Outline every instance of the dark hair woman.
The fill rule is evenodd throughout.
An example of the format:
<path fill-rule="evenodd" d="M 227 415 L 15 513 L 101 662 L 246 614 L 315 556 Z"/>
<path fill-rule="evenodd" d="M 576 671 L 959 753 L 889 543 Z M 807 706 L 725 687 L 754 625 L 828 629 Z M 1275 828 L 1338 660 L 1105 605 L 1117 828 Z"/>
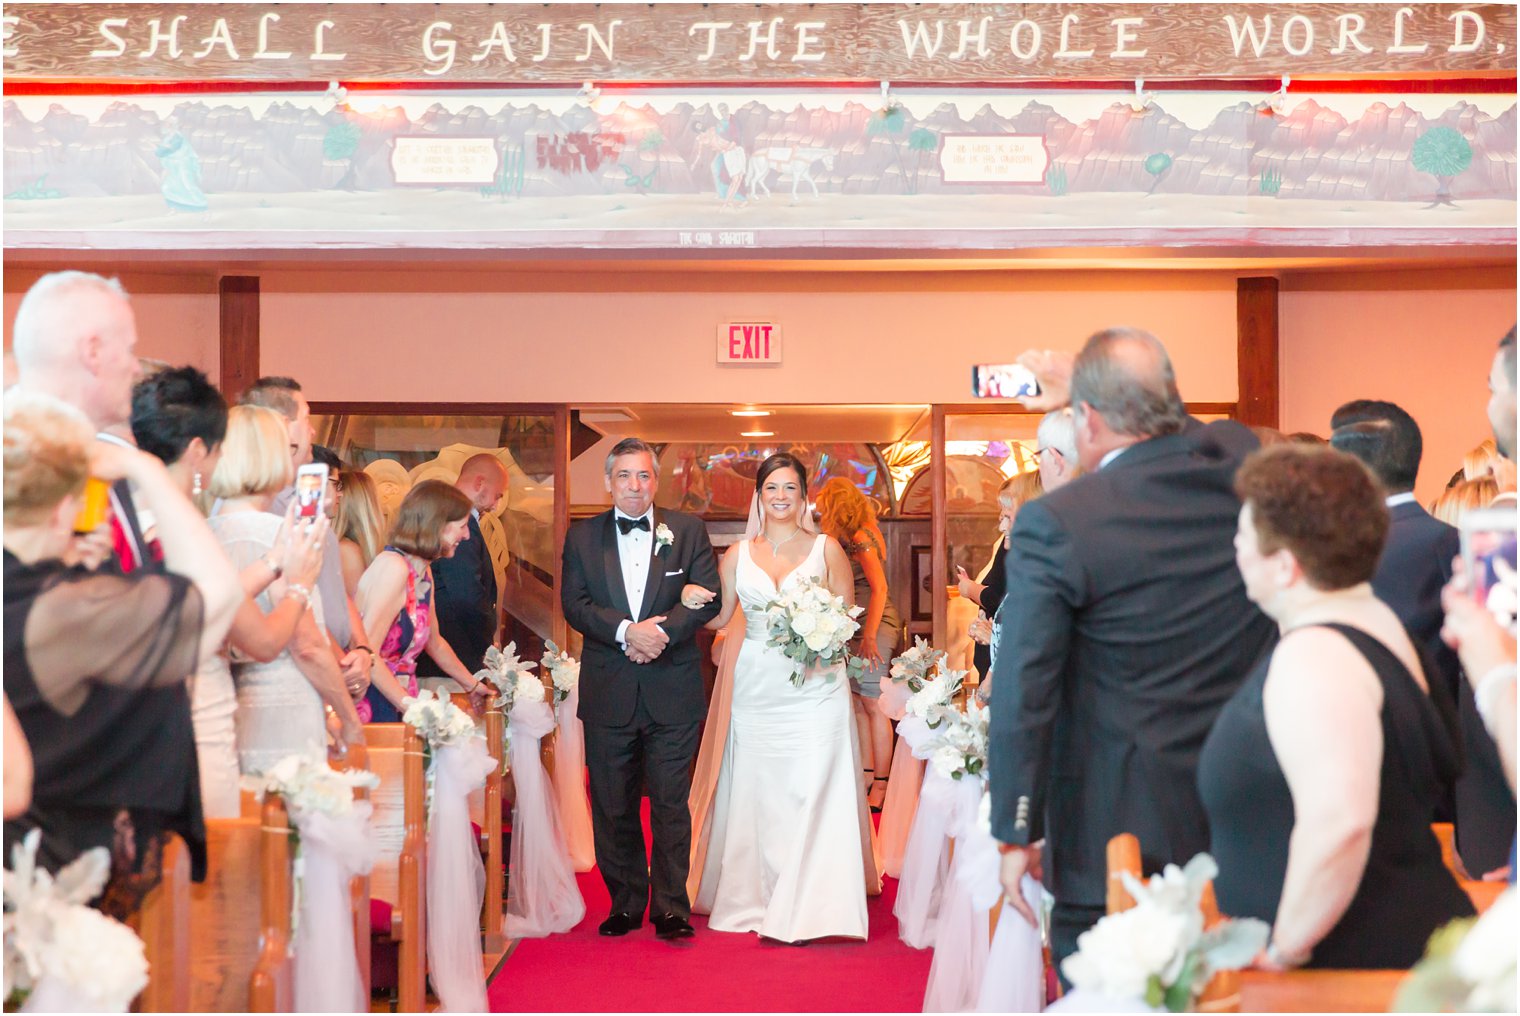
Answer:
<path fill-rule="evenodd" d="M 412 488 L 399 506 L 385 549 L 377 555 L 360 580 L 356 600 L 370 645 L 380 646 L 378 664 L 372 672 L 373 682 L 358 710 L 365 722 L 394 722 L 400 719 L 406 700 L 417 695 L 416 659 L 424 652 L 460 687 L 482 699 L 492 692 L 485 682 L 477 681 L 433 624 L 432 611 L 433 582 L 431 562 L 452 555 L 460 542 L 469 537 L 468 518 L 473 506 L 466 495 L 449 484 L 429 479 Z"/>
<path fill-rule="evenodd" d="M 1256 452 L 1240 468 L 1235 487 L 1242 500 L 1235 554 L 1249 597 L 1281 627 L 1282 639 L 1222 710 L 1202 750 L 1198 780 L 1220 873 L 1215 885 L 1222 912 L 1273 922 L 1272 943 L 1259 964 L 1268 967 L 1407 968 L 1419 959 L 1432 932 L 1454 917 L 1472 913 L 1472 905 L 1443 863 L 1441 849 L 1430 828 L 1431 814 L 1461 767 L 1455 710 L 1396 615 L 1372 593 L 1371 584 L 1390 520 L 1377 481 L 1360 461 L 1328 447 L 1286 443 Z"/>

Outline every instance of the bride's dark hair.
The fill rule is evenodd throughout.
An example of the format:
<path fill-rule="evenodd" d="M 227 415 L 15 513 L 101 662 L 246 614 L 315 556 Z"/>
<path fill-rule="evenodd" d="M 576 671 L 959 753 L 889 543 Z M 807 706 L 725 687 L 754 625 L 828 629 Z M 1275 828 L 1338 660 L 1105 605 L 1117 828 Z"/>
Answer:
<path fill-rule="evenodd" d="M 804 495 L 807 495 L 807 468 L 797 457 L 788 452 L 778 452 L 767 457 L 762 463 L 757 471 L 755 485 L 757 493 L 762 489 L 767 478 L 777 470 L 790 467 L 797 475 Z"/>

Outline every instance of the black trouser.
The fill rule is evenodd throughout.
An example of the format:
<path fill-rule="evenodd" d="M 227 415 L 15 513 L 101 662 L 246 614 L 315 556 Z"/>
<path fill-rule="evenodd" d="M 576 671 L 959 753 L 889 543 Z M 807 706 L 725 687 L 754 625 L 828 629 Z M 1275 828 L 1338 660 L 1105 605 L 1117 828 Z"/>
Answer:
<path fill-rule="evenodd" d="M 691 783 L 691 764 L 699 743 L 700 723 L 658 724 L 649 714 L 640 696 L 631 724 L 613 727 L 584 724 L 596 859 L 611 898 L 611 911 L 643 915 L 647 906 L 654 915 L 673 914 L 688 919 L 691 907 L 686 891 L 692 834 L 688 800 Z M 642 790 L 647 790 L 651 813 L 653 857 L 646 857 L 640 812 Z M 650 906 L 651 881 L 654 901 Z"/>
<path fill-rule="evenodd" d="M 1050 932 L 1053 957 L 1063 990 L 1070 990 L 1070 984 L 1060 969 L 1063 960 L 1077 951 L 1077 938 L 1098 922 L 1106 913 L 1106 908 L 1101 905 L 1067 904 L 1056 902 L 1052 910 Z"/>

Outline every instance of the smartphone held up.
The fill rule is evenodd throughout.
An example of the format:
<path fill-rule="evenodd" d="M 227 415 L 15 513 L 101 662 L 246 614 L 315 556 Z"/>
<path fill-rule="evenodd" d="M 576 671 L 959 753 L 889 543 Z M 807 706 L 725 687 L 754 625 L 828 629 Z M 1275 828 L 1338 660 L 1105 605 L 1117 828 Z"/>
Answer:
<path fill-rule="evenodd" d="M 1031 370 L 1017 363 L 973 365 L 972 370 L 972 391 L 976 398 L 1031 398 L 1039 395 L 1041 390 L 1037 379 Z"/>
<path fill-rule="evenodd" d="M 309 525 L 324 515 L 328 485 L 329 467 L 321 462 L 301 466 L 297 471 L 295 487 L 296 507 L 296 518 L 298 522 Z"/>

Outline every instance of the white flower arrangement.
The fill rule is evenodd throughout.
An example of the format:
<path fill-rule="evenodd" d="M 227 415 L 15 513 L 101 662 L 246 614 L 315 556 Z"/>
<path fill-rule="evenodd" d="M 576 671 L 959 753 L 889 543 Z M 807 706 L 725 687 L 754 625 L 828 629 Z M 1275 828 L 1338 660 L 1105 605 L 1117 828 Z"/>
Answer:
<path fill-rule="evenodd" d="M 1433 933 L 1424 958 L 1415 966 L 1395 997 L 1393 1010 L 1403 1012 L 1517 1012 L 1517 941 L 1520 937 L 1520 914 L 1517 910 L 1516 890 L 1512 887 L 1499 896 L 1481 917 L 1455 920 Z"/>
<path fill-rule="evenodd" d="M 1182 868 L 1172 865 L 1143 883 L 1127 874 L 1121 876 L 1125 886 L 1137 902 L 1133 908 L 1106 916 L 1078 938 L 1078 951 L 1063 962 L 1062 971 L 1075 989 L 1112 999 L 1134 1001 L 1176 1012 L 1188 1010 L 1216 972 L 1247 967 L 1266 944 L 1270 930 L 1264 922 L 1249 918 L 1225 920 L 1206 932 L 1200 904 L 1205 888 L 1218 872 L 1217 863 L 1206 853 L 1197 855 Z"/>
<path fill-rule="evenodd" d="M 148 981 L 148 967 L 142 942 L 131 929 L 86 904 L 103 890 L 111 868 L 107 849 L 93 848 L 59 871 L 56 878 L 35 864 L 41 831 L 34 829 L 13 849 L 12 866 L 3 873 L 5 990 L 13 997 L 28 994 L 46 984 L 62 991 L 76 1004 L 104 1012 L 126 1012 Z"/>
<path fill-rule="evenodd" d="M 910 692 L 915 693 L 921 691 L 929 674 L 943 663 L 947 655 L 944 651 L 933 649 L 927 640 L 920 636 L 915 637 L 914 646 L 899 656 L 892 659 L 888 676 L 892 680 L 906 686 Z"/>
<path fill-rule="evenodd" d="M 468 713 L 454 705 L 448 698 L 439 696 L 424 688 L 411 702 L 401 718 L 404 722 L 414 727 L 430 749 L 445 747 L 465 743 L 476 734 L 475 721 Z"/>
<path fill-rule="evenodd" d="M 541 660 L 543 671 L 549 674 L 553 688 L 555 705 L 565 701 L 578 685 L 580 670 L 580 663 L 550 640 L 546 642 L 546 651 Z"/>
<path fill-rule="evenodd" d="M 515 701 L 539 702 L 544 700 L 545 694 L 541 678 L 531 673 L 537 665 L 520 659 L 517 654 L 515 642 L 510 642 L 504 649 L 488 648 L 484 660 L 485 667 L 473 675 L 479 680 L 490 681 L 500 694 L 493 704 L 508 713 Z"/>
<path fill-rule="evenodd" d="M 661 551 L 672 546 L 674 542 L 674 535 L 671 529 L 664 523 L 662 522 L 655 526 L 654 535 L 657 554 Z"/>
<path fill-rule="evenodd" d="M 856 618 L 865 611 L 862 606 L 846 607 L 843 598 L 835 595 L 817 578 L 799 582 L 766 605 L 770 634 L 767 645 L 781 649 L 793 664 L 792 685 L 801 688 L 809 669 L 846 663 L 853 673 L 863 668 L 862 662 L 850 656 L 847 646 L 860 627 Z"/>
<path fill-rule="evenodd" d="M 968 672 L 941 669 L 936 677 L 923 679 L 920 687 L 908 700 L 905 706 L 905 715 L 918 717 L 932 730 L 937 730 L 948 721 L 954 721 L 959 715 L 953 704 L 955 696 L 959 693 L 964 678 Z"/>
<path fill-rule="evenodd" d="M 280 793 L 288 810 L 294 813 L 318 813 L 336 816 L 350 815 L 354 809 L 354 791 L 358 789 L 374 789 L 380 785 L 380 778 L 372 772 L 362 770 L 340 771 L 308 756 L 293 754 L 282 759 L 261 775 L 244 777 L 244 785 L 262 800 L 266 793 Z"/>
<path fill-rule="evenodd" d="M 942 714 L 947 721 L 930 760 L 931 764 L 944 775 L 954 780 L 966 778 L 987 779 L 989 710 L 973 700 L 968 701 L 965 714 L 949 708 Z"/>

